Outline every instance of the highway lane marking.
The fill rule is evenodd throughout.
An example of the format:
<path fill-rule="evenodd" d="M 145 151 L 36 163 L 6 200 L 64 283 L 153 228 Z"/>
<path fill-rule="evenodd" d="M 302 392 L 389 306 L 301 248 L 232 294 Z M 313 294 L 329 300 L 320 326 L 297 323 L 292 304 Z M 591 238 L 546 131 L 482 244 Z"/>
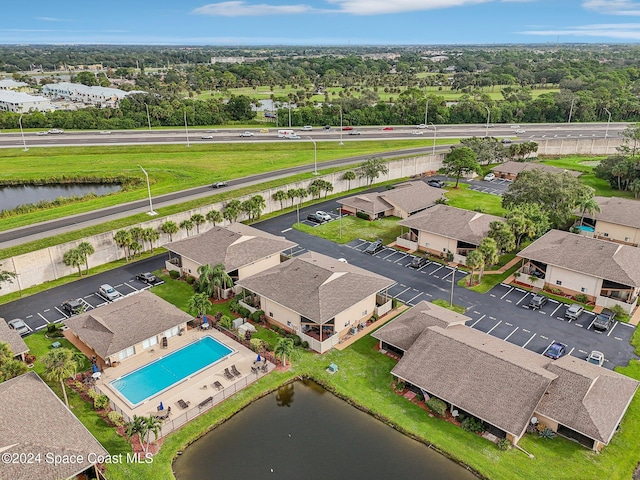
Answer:
<path fill-rule="evenodd" d="M 500 296 L 501 301 L 503 299 L 510 293 L 514 290 L 514 287 L 511 287 L 509 291 L 507 291 L 501 298 Z"/>
<path fill-rule="evenodd" d="M 472 328 L 486 316 L 484 315 L 482 315 L 479 319 L 472 324 L 471 327 Z"/>
<path fill-rule="evenodd" d="M 502 320 L 499 321 L 486 333 L 489 334 L 498 326 L 502 323 Z"/>
<path fill-rule="evenodd" d="M 527 342 L 523 345 L 522 344 L 522 348 L 525 348 L 537 334 L 535 333 L 534 333 Z"/>
<path fill-rule="evenodd" d="M 505 341 L 507 341 L 519 328 L 520 327 L 516 327 L 508 336 L 503 339 Z"/>
<path fill-rule="evenodd" d="M 617 321 L 613 324 L 615 325 L 611 328 L 607 334 L 607 336 L 610 336 L 613 331 L 615 328 L 620 322 L 617 322 Z"/>

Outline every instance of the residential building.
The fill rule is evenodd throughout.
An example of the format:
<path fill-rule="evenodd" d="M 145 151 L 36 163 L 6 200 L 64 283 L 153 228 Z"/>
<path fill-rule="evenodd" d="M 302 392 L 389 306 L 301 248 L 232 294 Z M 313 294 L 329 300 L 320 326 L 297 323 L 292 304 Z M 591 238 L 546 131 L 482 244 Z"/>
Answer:
<path fill-rule="evenodd" d="M 439 204 L 399 222 L 399 225 L 407 227 L 411 230 L 396 239 L 397 245 L 410 250 L 419 250 L 445 258 L 449 255 L 453 255 L 453 261 L 464 264 L 469 251 L 476 249 L 482 240 L 489 232 L 491 223 L 495 221 L 506 221 L 502 217 L 466 210 Z"/>
<path fill-rule="evenodd" d="M 26 93 L 13 91 L 14 90 L 0 90 L 0 111 L 5 111 L 17 113 L 26 113 L 30 111 L 47 111 L 54 110 L 49 100 L 41 96 L 30 95 Z"/>
<path fill-rule="evenodd" d="M 293 249 L 297 244 L 288 240 L 240 223 L 235 223 L 224 227 L 216 226 L 202 234 L 167 244 L 165 248 L 169 250 L 171 258 L 166 264 L 168 270 L 177 270 L 181 273 L 198 278 L 198 267 L 207 264 L 213 267 L 218 264 L 223 264 L 227 273 L 235 280 L 240 280 L 274 266 L 280 263 L 283 252 Z"/>
<path fill-rule="evenodd" d="M 89 471 L 92 479 L 96 477 L 96 464 L 109 455 L 107 451 L 38 375 L 32 371 L 0 384 L 0 429 L 4 456 L 16 455 L 26 461 L 12 462 L 0 461 L 0 478 L 15 480 L 55 480 L 73 478 L 82 473 Z M 65 456 L 69 461 L 56 457 L 59 461 L 55 462 L 52 455 Z"/>
<path fill-rule="evenodd" d="M 544 164 L 529 161 L 525 162 L 508 161 L 492 168 L 491 171 L 495 174 L 496 178 L 500 178 L 510 180 L 515 180 L 522 171 L 539 170 L 550 173 L 567 173 L 576 177 L 580 176 L 582 173 L 577 171 L 564 169 Z"/>
<path fill-rule="evenodd" d="M 577 441 L 588 448 L 599 450 L 611 441 L 639 385 L 635 380 L 569 355 L 553 360 L 464 325 L 461 321 L 471 319 L 462 315 L 458 318 L 439 312 L 426 302 L 421 302 L 372 335 L 384 345 L 394 345 L 401 358 L 391 373 L 406 384 L 408 388 L 423 394 L 425 398 L 436 397 L 444 401 L 453 415 L 471 415 L 483 421 L 487 430 L 499 438 L 506 438 L 516 445 L 532 422 L 541 422 L 553 431 Z"/>
<path fill-rule="evenodd" d="M 441 189 L 431 187 L 421 180 L 394 185 L 393 189 L 380 192 L 365 193 L 337 200 L 338 203 L 342 205 L 341 210 L 346 213 L 356 215 L 359 211 L 367 214 L 371 220 L 387 216 L 396 216 L 402 218 L 406 218 L 431 206 L 444 197 Z"/>
<path fill-rule="evenodd" d="M 56 100 L 66 100 L 91 105 L 114 107 L 118 105 L 119 101 L 129 95 L 136 93 L 146 93 L 141 91 L 126 91 L 114 88 L 98 86 L 88 86 L 81 84 L 66 82 L 50 84 L 42 86 L 42 93 Z"/>
<path fill-rule="evenodd" d="M 0 90 L 4 90 L 21 91 L 26 92 L 29 90 L 29 86 L 26 82 L 16 81 L 12 79 L 0 79 Z"/>
<path fill-rule="evenodd" d="M 588 300 L 605 307 L 620 306 L 627 312 L 631 312 L 635 309 L 640 291 L 640 249 L 630 246 L 557 230 L 551 230 L 518 253 L 518 257 L 525 260 L 518 281 L 542 288 L 557 289 L 568 295 L 584 294 Z"/>
<path fill-rule="evenodd" d="M 164 341 L 169 342 L 171 337 L 182 334 L 186 329 L 186 325 L 193 317 L 148 291 L 144 291 L 135 295 L 124 298 L 70 318 L 64 321 L 69 330 L 66 334 L 73 343 L 79 345 L 83 352 L 97 356 L 100 364 L 112 366 L 159 344 Z"/>
<path fill-rule="evenodd" d="M 601 212 L 585 212 L 583 223 L 583 233 L 589 234 L 593 232 L 594 237 L 603 240 L 607 240 L 636 247 L 640 245 L 640 202 L 634 199 L 615 197 L 600 197 L 598 196 L 594 198 L 598 204 Z M 583 212 L 577 212 L 576 213 L 580 218 Z"/>
<path fill-rule="evenodd" d="M 29 352 L 29 348 L 16 330 L 10 328 L 4 319 L 0 317 L 0 343 L 7 343 L 16 359 L 17 358 L 24 361 L 25 355 Z"/>
<path fill-rule="evenodd" d="M 392 300 L 383 293 L 395 283 L 393 280 L 315 252 L 307 252 L 301 255 L 240 281 L 239 285 L 252 296 L 253 304 L 264 312 L 269 321 L 298 335 L 309 343 L 311 348 L 318 352 L 323 353 L 335 345 L 347 334 L 355 332 L 375 314 L 382 314 L 390 309 Z"/>

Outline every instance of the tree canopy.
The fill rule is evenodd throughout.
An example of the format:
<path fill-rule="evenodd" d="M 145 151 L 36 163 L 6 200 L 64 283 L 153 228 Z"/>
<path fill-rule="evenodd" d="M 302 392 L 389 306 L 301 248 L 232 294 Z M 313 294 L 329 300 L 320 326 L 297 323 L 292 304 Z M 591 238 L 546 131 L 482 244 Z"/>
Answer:
<path fill-rule="evenodd" d="M 476 153 L 469 147 L 453 147 L 450 152 L 446 154 L 441 171 L 449 176 L 455 177 L 456 181 L 455 188 L 458 188 L 459 180 L 461 176 L 472 173 L 481 173 L 481 169 L 477 159 Z"/>

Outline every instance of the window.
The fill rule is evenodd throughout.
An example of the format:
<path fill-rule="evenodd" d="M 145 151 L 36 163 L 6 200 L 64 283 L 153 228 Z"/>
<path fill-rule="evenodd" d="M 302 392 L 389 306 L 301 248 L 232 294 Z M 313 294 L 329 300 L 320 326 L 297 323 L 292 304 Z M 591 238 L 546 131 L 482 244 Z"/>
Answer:
<path fill-rule="evenodd" d="M 602 235 L 605 237 L 609 237 L 609 234 L 605 232 L 604 231 Z"/>
<path fill-rule="evenodd" d="M 290 321 L 287 321 L 287 326 L 289 327 L 293 326 L 292 325 Z"/>
<path fill-rule="evenodd" d="M 625 237 L 625 242 L 629 242 L 630 241 L 630 237 Z"/>
<path fill-rule="evenodd" d="M 133 346 L 130 347 L 123 350 L 118 353 L 118 360 L 121 361 L 135 354 L 135 350 Z"/>
<path fill-rule="evenodd" d="M 269 317 L 273 318 L 273 313 L 271 312 L 269 312 Z"/>
<path fill-rule="evenodd" d="M 157 336 L 154 336 L 150 338 L 143 341 L 142 345 L 143 349 L 146 349 L 154 345 L 158 344 L 158 341 Z"/>
<path fill-rule="evenodd" d="M 164 332 L 164 336 L 168 338 L 169 338 L 178 334 L 179 332 L 179 327 L 177 326 L 171 329 Z"/>
<path fill-rule="evenodd" d="M 581 292 L 585 293 L 586 291 L 587 293 L 587 288 L 583 287 L 581 288 Z"/>
<path fill-rule="evenodd" d="M 364 310 L 361 315 L 361 317 L 363 317 L 367 315 L 368 314 L 368 310 Z"/>
<path fill-rule="evenodd" d="M 556 285 L 560 285 L 558 286 L 562 285 L 562 281 L 558 280 L 556 280 Z"/>

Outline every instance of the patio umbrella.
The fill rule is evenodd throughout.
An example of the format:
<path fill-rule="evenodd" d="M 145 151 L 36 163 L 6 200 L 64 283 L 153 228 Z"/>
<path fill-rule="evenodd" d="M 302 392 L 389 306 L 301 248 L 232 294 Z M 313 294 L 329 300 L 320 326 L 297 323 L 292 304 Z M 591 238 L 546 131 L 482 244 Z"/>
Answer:
<path fill-rule="evenodd" d="M 93 367 L 93 372 L 96 373 L 94 372 L 98 372 L 99 369 L 98 368 L 97 364 L 93 364 L 92 369 Z"/>
<path fill-rule="evenodd" d="M 262 360 L 260 354 L 258 354 L 257 359 L 256 361 L 259 362 Z"/>
<path fill-rule="evenodd" d="M 160 411 L 164 410 L 164 407 L 162 401 L 161 401 L 158 407 L 158 411 Z"/>
<path fill-rule="evenodd" d="M 208 320 L 206 314 L 203 317 L 203 325 L 207 324 L 208 322 Z"/>

